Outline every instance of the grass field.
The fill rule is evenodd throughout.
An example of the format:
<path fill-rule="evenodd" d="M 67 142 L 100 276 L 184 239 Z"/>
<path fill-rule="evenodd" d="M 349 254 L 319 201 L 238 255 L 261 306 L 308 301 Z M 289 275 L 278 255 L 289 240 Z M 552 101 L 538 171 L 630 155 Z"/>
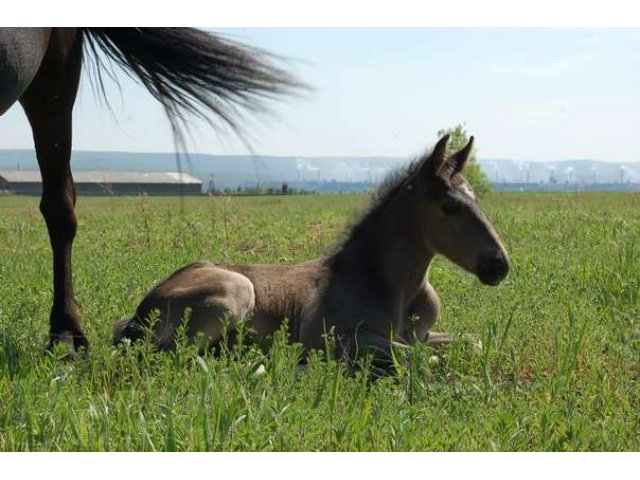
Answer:
<path fill-rule="evenodd" d="M 627 194 L 492 194 L 483 203 L 511 255 L 512 271 L 500 287 L 490 288 L 439 258 L 430 276 L 444 307 L 437 330 L 471 334 L 482 340 L 481 351 L 457 341 L 436 359 L 426 347 L 418 346 L 396 379 L 385 379 L 367 387 L 367 376 L 345 377 L 342 365 L 313 356 L 307 370 L 296 369 L 299 347 L 286 345 L 283 332 L 266 358 L 256 350 L 232 352 L 220 358 L 199 357 L 187 346 L 172 354 L 159 354 L 142 345 L 125 351 L 109 345 L 113 320 L 131 312 L 155 281 L 197 258 L 225 262 L 300 262 L 327 252 L 357 208 L 366 202 L 365 196 L 324 196 L 249 198 L 79 198 L 78 207 L 79 228 L 74 251 L 75 292 L 92 348 L 89 356 L 72 363 L 59 359 L 63 351 L 45 352 L 51 294 L 51 252 L 36 198 L 0 196 L 0 450 L 584 450 L 640 450 L 640 196 Z M 252 375 L 253 368 L 263 362 L 266 375 Z"/>

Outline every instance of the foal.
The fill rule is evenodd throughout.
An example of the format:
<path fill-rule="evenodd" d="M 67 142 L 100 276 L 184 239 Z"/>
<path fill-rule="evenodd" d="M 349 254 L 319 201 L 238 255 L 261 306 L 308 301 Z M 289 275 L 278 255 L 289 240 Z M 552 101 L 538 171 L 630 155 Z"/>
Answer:
<path fill-rule="evenodd" d="M 175 329 L 182 323 L 185 310 L 190 308 L 191 316 L 186 329 L 187 336 L 193 340 L 198 334 L 210 345 L 222 337 L 223 316 L 227 318 L 230 333 L 243 322 L 254 332 L 257 342 L 280 328 L 285 318 L 289 320 L 291 341 L 301 343 L 305 351 L 325 348 L 326 333 L 333 332 L 338 356 L 354 358 L 364 351 L 372 351 L 378 360 L 389 360 L 393 343 L 405 345 L 416 342 L 441 343 L 449 341 L 445 335 L 430 332 L 439 314 L 439 300 L 428 279 L 428 268 L 435 254 L 442 254 L 489 285 L 498 285 L 508 272 L 509 266 L 506 252 L 497 234 L 480 209 L 470 186 L 460 173 L 472 150 L 473 137 L 461 151 L 447 156 L 448 136 L 444 136 L 431 151 L 403 171 L 387 179 L 367 213 L 352 227 L 346 239 L 332 255 L 296 265 L 222 265 L 200 262 L 186 266 L 162 281 L 148 293 L 132 318 L 117 321 L 114 330 L 114 341 L 140 338 L 153 311 L 160 314 L 153 328 L 153 338 L 159 347 L 170 350 L 175 344 Z"/>

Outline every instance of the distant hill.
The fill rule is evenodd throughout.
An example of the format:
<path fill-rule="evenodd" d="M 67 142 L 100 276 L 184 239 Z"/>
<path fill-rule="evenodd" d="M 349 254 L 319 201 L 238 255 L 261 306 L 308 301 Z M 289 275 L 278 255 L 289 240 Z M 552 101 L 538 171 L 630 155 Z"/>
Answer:
<path fill-rule="evenodd" d="M 405 157 L 324 157 L 274 156 L 236 156 L 192 154 L 182 157 L 181 171 L 198 177 L 207 189 L 212 174 L 215 188 L 229 188 L 253 186 L 278 186 L 283 182 L 302 187 L 331 183 L 341 185 L 355 183 L 366 185 L 378 183 L 391 170 L 407 162 Z M 493 183 L 640 183 L 640 163 L 626 162 L 617 163 L 589 160 L 565 160 L 538 162 L 523 162 L 507 159 L 494 159 L 481 158 L 478 162 Z M 75 151 L 71 157 L 74 171 L 177 171 L 178 167 L 175 153 L 147 153 Z M 0 170 L 22 169 L 27 170 L 38 169 L 33 150 L 0 150 Z"/>
<path fill-rule="evenodd" d="M 72 156 L 72 166 L 75 171 L 176 171 L 180 168 L 184 171 L 201 179 L 206 188 L 212 174 L 217 188 L 223 188 L 261 184 L 262 185 L 280 185 L 283 181 L 294 185 L 298 183 L 336 182 L 345 183 L 377 183 L 392 169 L 403 163 L 407 159 L 390 157 L 311 157 L 277 156 L 234 156 L 195 154 L 181 157 L 181 163 L 179 167 L 174 153 L 91 152 L 84 151 L 75 151 Z M 0 150 L 0 170 L 27 170 L 38 169 L 34 151 L 26 150 Z"/>

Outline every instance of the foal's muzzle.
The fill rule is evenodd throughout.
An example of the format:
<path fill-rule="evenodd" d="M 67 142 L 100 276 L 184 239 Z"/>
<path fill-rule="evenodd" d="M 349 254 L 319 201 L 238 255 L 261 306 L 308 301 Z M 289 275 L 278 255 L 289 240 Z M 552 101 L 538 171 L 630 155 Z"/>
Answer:
<path fill-rule="evenodd" d="M 477 264 L 477 275 L 481 282 L 485 284 L 494 286 L 499 284 L 506 276 L 509 270 L 509 262 L 505 255 L 501 252 L 493 253 L 492 253 L 479 256 Z"/>

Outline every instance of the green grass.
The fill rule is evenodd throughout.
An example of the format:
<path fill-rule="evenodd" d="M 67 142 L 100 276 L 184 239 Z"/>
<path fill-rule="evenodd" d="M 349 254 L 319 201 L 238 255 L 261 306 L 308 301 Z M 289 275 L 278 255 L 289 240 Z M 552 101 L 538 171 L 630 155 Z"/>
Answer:
<path fill-rule="evenodd" d="M 199 357 L 187 346 L 173 354 L 156 354 L 143 345 L 125 351 L 109 346 L 113 320 L 132 312 L 144 294 L 157 280 L 190 261 L 202 259 L 225 262 L 301 262 L 326 252 L 365 200 L 363 196 L 240 198 L 79 198 L 78 206 L 79 229 L 74 252 L 75 287 L 79 305 L 92 348 L 88 358 L 71 363 L 45 352 L 51 294 L 51 255 L 46 232 L 34 198 L 0 196 L 0 450 L 640 450 L 640 197 L 627 194 L 492 194 L 483 203 L 511 255 L 512 271 L 500 288 L 490 288 L 439 258 L 430 274 L 444 307 L 437 330 L 471 334 L 483 340 L 482 351 L 455 342 L 435 362 L 429 349 L 419 345 L 396 379 L 385 379 L 368 387 L 365 374 L 345 377 L 342 365 L 314 355 L 307 370 L 296 369 L 299 347 L 288 345 L 282 332 L 267 358 L 255 350 L 232 352 L 219 358 Z M 258 377 L 251 373 L 262 362 L 268 373 Z"/>

